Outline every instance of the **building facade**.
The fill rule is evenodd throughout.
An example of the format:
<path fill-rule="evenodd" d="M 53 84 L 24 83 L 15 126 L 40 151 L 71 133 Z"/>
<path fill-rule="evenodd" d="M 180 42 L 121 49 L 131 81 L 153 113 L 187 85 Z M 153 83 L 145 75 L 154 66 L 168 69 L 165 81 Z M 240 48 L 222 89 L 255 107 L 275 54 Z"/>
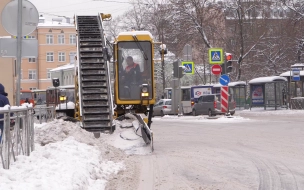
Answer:
<path fill-rule="evenodd" d="M 22 60 L 22 79 L 21 86 L 23 90 L 46 89 L 52 86 L 51 73 L 50 71 L 55 68 L 74 62 L 74 60 L 76 53 L 76 30 L 75 25 L 66 20 L 60 18 L 52 19 L 52 21 L 46 21 L 44 17 L 40 14 L 39 23 L 37 29 L 30 35 L 26 38 L 37 38 L 38 42 L 38 57 L 28 58 Z"/>
<path fill-rule="evenodd" d="M 7 94 L 8 92 L 8 97 L 10 101 L 11 105 L 15 105 L 15 101 L 14 100 L 15 98 L 14 93 L 15 89 L 14 76 L 14 59 L 12 58 L 6 58 L 0 57 L 0 83 L 2 83 L 5 87 Z M 1 20 L 0 18 L 0 37 L 6 36 L 10 36 L 10 34 L 6 32 L 2 25 Z M 2 13 L 2 11 L 6 4 L 10 2 L 12 0 L 1 0 L 0 3 L 0 13 Z"/>

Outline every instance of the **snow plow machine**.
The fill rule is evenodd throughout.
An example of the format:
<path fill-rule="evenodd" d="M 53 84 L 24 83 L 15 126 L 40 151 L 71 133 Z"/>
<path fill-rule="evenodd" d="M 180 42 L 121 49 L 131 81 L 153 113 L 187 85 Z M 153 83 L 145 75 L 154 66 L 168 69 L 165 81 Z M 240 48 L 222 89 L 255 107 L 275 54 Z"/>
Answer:
<path fill-rule="evenodd" d="M 154 60 L 154 43 L 152 35 L 149 32 L 143 31 L 121 32 L 116 38 L 114 44 L 107 44 L 107 41 L 104 34 L 103 21 L 110 20 L 112 15 L 106 14 L 99 14 L 96 16 L 75 16 L 75 21 L 77 36 L 77 53 L 75 71 L 75 118 L 81 123 L 81 127 L 86 130 L 93 133 L 96 138 L 100 138 L 100 133 L 113 133 L 115 129 L 115 124 L 114 120 L 131 114 L 137 119 L 141 131 L 141 135 L 146 144 L 150 144 L 153 152 L 153 133 L 150 129 L 152 121 L 153 106 L 155 102 Z M 108 49 L 109 45 L 113 48 L 113 60 L 111 63 L 109 58 Z M 113 68 L 114 75 L 111 79 L 111 68 Z"/>

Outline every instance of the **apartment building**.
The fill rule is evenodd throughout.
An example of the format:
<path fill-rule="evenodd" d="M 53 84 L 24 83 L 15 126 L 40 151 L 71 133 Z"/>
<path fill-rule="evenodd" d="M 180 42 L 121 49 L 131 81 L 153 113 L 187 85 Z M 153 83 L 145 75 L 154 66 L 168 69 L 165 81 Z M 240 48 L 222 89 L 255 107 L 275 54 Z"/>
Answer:
<path fill-rule="evenodd" d="M 2 83 L 5 87 L 8 94 L 8 97 L 12 105 L 15 105 L 14 100 L 15 99 L 14 92 L 15 83 L 14 82 L 14 63 L 13 58 L 6 58 L 0 57 L 0 83 Z M 0 37 L 6 36 L 10 36 L 10 34 L 6 32 L 2 25 L 1 20 L 0 18 Z M 12 0 L 1 0 L 0 3 L 0 13 L 2 13 L 2 11 L 6 4 L 10 2 Z"/>
<path fill-rule="evenodd" d="M 75 25 L 71 23 L 69 19 L 58 18 L 48 21 L 40 14 L 39 23 L 37 29 L 30 35 L 25 38 L 37 38 L 39 47 L 38 48 L 38 57 L 28 58 L 22 60 L 22 76 L 21 85 L 22 89 L 26 90 L 39 89 L 45 89 L 52 86 L 51 74 L 50 70 L 73 62 L 76 54 L 76 30 Z"/>

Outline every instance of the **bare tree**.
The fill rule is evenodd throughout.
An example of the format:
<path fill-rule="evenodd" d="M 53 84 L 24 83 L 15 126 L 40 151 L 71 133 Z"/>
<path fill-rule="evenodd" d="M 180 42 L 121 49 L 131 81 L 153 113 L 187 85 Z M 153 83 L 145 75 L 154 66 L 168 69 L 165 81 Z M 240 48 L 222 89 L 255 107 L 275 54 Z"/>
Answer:
<path fill-rule="evenodd" d="M 264 23 L 258 17 L 260 12 L 257 11 L 262 9 L 262 1 L 260 0 L 251 1 L 237 0 L 231 0 L 226 5 L 226 23 L 227 33 L 231 33 L 227 38 L 227 46 L 228 51 L 232 51 L 233 55 L 236 57 L 237 63 L 237 67 L 236 80 L 241 80 L 242 76 L 242 67 L 243 61 L 247 58 L 257 45 L 263 38 L 266 32 L 263 26 Z"/>
<path fill-rule="evenodd" d="M 196 80 L 199 79 L 205 85 L 207 81 L 207 76 L 210 75 L 210 65 L 208 62 L 208 49 L 214 47 L 223 47 L 224 45 L 223 40 L 225 35 L 224 28 L 224 17 L 222 9 L 222 3 L 217 3 L 213 1 L 209 0 L 184 0 L 174 1 L 172 0 L 171 2 L 173 6 L 176 11 L 175 12 L 178 16 L 178 21 L 180 26 L 180 33 L 181 37 L 179 41 L 181 47 L 182 47 L 187 43 L 193 46 L 193 60 L 195 63 L 195 65 L 203 65 L 203 77 L 200 76 L 200 73 L 195 66 L 195 72 L 196 76 L 193 77 L 195 83 L 200 83 Z M 178 54 L 181 54 L 181 48 Z"/>
<path fill-rule="evenodd" d="M 105 22 L 104 23 L 105 32 L 108 39 L 113 40 L 114 40 L 117 35 L 121 32 L 124 31 L 124 30 L 120 23 L 121 23 L 122 17 L 118 16 L 120 17 L 112 18 L 111 21 Z"/>
<path fill-rule="evenodd" d="M 301 62 L 302 61 L 302 56 L 304 52 L 304 38 L 302 32 L 303 34 L 303 27 L 304 9 L 304 2 L 300 0 L 280 0 L 283 6 L 287 7 L 292 13 L 289 14 L 289 17 L 292 18 L 294 26 L 294 31 L 295 31 L 299 32 L 293 36 L 296 44 L 295 46 L 296 52 L 297 50 L 296 56 L 297 54 L 297 61 Z"/>

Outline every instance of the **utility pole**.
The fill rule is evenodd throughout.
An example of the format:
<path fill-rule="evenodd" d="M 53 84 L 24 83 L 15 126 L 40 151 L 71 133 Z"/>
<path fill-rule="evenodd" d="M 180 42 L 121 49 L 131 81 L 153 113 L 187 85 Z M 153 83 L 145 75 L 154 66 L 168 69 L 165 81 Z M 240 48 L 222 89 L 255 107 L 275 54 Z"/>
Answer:
<path fill-rule="evenodd" d="M 21 79 L 21 68 L 22 50 L 22 37 L 23 39 L 22 32 L 22 4 L 23 0 L 18 0 L 18 11 L 17 18 L 18 20 L 17 25 L 17 47 L 16 72 L 17 79 L 16 82 L 16 105 L 19 106 L 20 106 L 20 97 Z"/>
<path fill-rule="evenodd" d="M 162 66 L 162 77 L 163 93 L 163 97 L 165 93 L 165 66 L 164 57 L 166 46 L 163 44 L 164 42 L 163 27 L 162 30 L 162 43 L 161 48 L 162 64 L 161 62 Z"/>

